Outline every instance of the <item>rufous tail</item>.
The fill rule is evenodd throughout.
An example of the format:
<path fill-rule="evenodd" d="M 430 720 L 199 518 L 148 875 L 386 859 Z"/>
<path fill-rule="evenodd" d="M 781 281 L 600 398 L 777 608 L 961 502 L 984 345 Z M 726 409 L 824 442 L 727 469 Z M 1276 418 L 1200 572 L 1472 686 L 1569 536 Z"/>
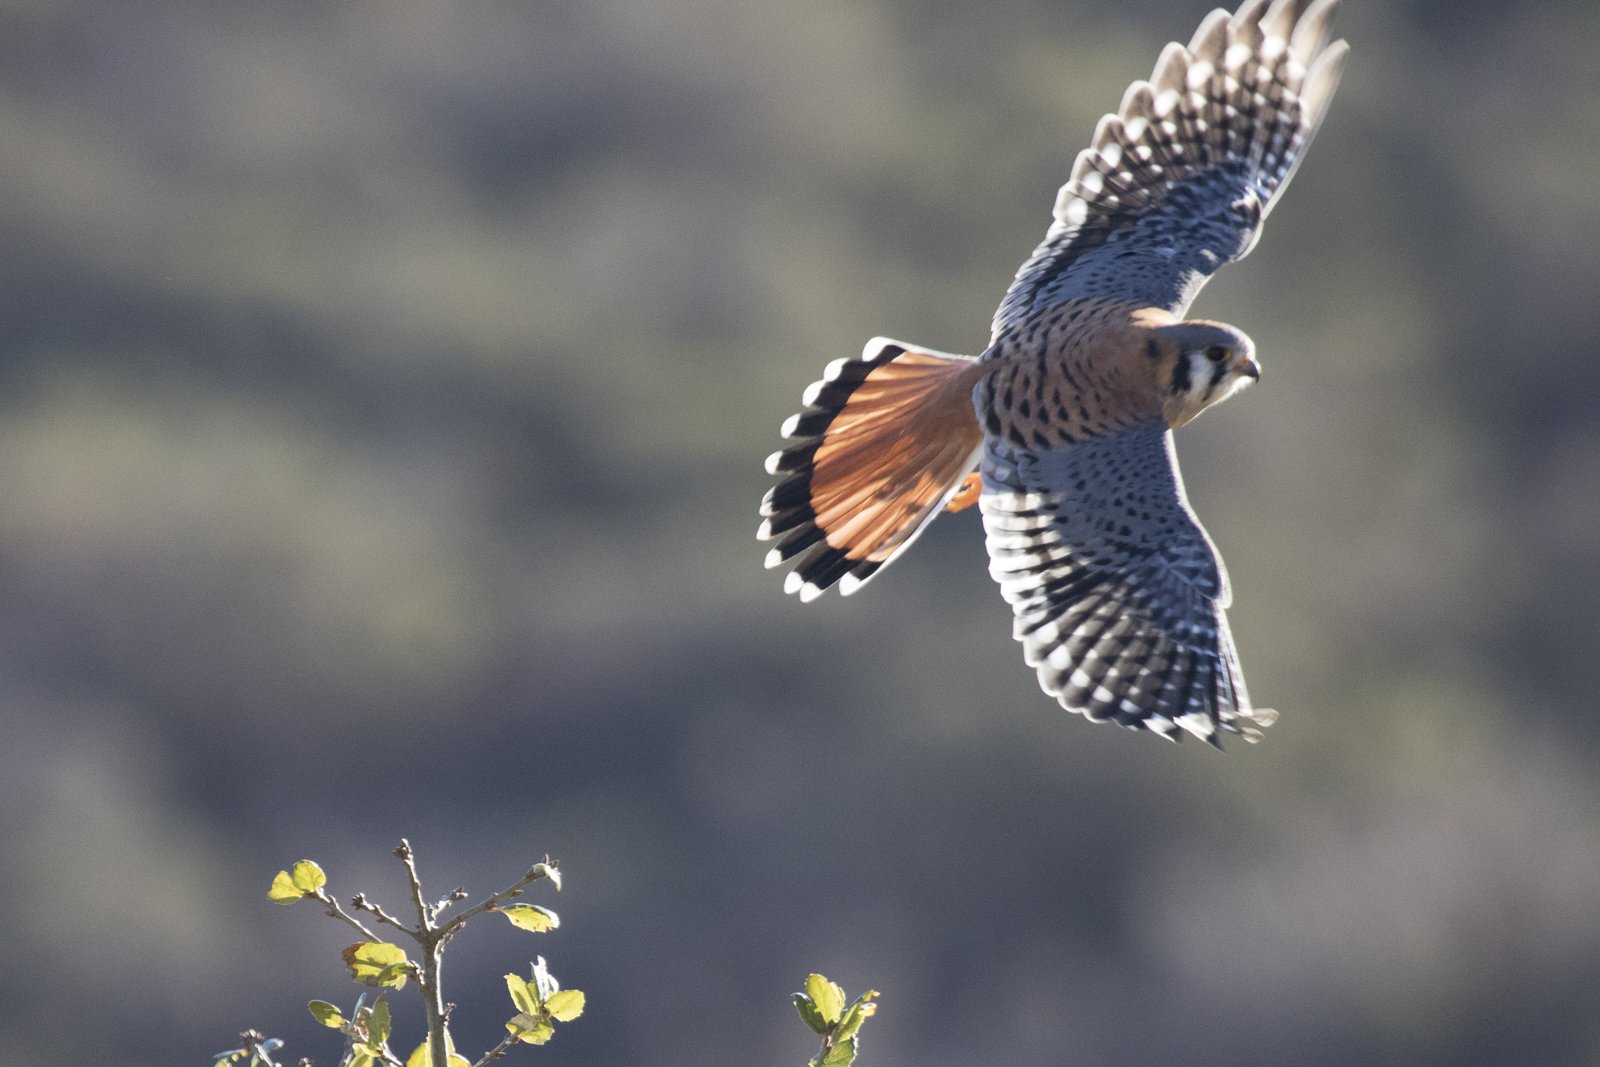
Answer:
<path fill-rule="evenodd" d="M 981 456 L 983 435 L 972 406 L 971 391 L 985 369 L 972 358 L 915 348 L 884 338 L 874 338 L 858 358 L 836 360 L 803 395 L 804 410 L 786 421 L 781 432 L 791 442 L 767 459 L 767 471 L 781 479 L 762 501 L 760 539 L 779 539 L 766 558 L 767 568 L 793 563 L 784 590 L 810 601 L 835 583 L 848 596 L 901 553 L 956 495 Z"/>

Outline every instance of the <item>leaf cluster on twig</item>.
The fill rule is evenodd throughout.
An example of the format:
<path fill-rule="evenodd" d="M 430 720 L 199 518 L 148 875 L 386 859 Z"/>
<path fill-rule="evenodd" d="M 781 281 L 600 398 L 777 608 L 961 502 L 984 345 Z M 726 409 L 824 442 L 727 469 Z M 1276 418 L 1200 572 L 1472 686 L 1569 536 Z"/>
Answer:
<path fill-rule="evenodd" d="M 267 894 L 272 901 L 289 905 L 306 899 L 321 904 L 326 914 L 356 931 L 363 939 L 346 947 L 341 955 L 354 981 L 380 991 L 369 1005 L 364 992 L 348 1016 L 329 1001 L 313 1000 L 308 1007 L 318 1022 L 345 1035 L 346 1049 L 339 1067 L 483 1067 L 503 1057 L 514 1044 L 544 1044 L 554 1036 L 556 1024 L 569 1022 L 583 1014 L 586 999 L 580 990 L 562 990 L 541 956 L 534 961 L 530 980 L 508 973 L 505 980 L 516 1012 L 505 1024 L 508 1035 L 474 1062 L 456 1053 L 447 1023 L 453 1005 L 444 1001 L 439 969 L 444 949 L 469 921 L 486 912 L 499 912 L 517 929 L 542 934 L 558 928 L 560 919 L 552 909 L 532 904 L 508 904 L 536 882 L 547 881 L 561 889 L 561 870 L 549 857 L 529 868 L 515 883 L 456 913 L 446 915 L 470 896 L 461 887 L 431 903 L 423 890 L 411 846 L 404 839 L 394 853 L 406 869 L 413 923 L 402 921 L 360 892 L 352 897 L 348 909 L 328 891 L 326 874 L 317 863 L 305 859 L 277 873 Z M 388 1045 L 392 1029 L 388 990 L 400 990 L 413 981 L 424 1000 L 427 1038 L 403 1061 Z M 272 1058 L 283 1042 L 247 1030 L 242 1048 L 219 1054 L 217 1064 L 244 1067 L 281 1067 Z M 373 927 L 392 927 L 414 945 L 415 959 L 400 944 L 382 939 Z M 358 916 L 371 916 L 372 926 Z"/>

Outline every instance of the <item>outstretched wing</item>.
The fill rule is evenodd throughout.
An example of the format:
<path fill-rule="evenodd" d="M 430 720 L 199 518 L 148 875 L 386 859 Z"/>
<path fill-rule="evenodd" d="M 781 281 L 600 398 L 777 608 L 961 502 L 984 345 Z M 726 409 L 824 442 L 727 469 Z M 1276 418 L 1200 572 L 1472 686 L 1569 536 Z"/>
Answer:
<path fill-rule="evenodd" d="M 1015 633 L 1044 690 L 1070 711 L 1179 739 L 1181 728 L 1216 745 L 1225 731 L 1254 740 L 1275 715 L 1251 707 L 1224 612 L 1230 598 L 1225 571 L 1210 541 L 1188 506 L 1167 427 L 1158 423 L 1047 451 L 1019 448 L 991 435 L 982 464 L 984 487 L 980 500 L 993 576 L 1015 612 Z"/>
<path fill-rule="evenodd" d="M 1187 49 L 1173 42 L 1163 51 L 1150 81 L 1131 84 L 1117 113 L 1104 116 L 1058 197 L 1053 225 L 1006 294 L 992 324 L 994 338 L 1040 312 L 1072 298 L 1101 297 L 1135 300 L 1179 315 L 1217 268 L 1248 253 L 1268 212 L 1289 181 L 1327 111 L 1348 50 L 1344 42 L 1326 43 L 1338 0 L 1247 0 L 1234 15 L 1215 10 L 1203 21 Z"/>

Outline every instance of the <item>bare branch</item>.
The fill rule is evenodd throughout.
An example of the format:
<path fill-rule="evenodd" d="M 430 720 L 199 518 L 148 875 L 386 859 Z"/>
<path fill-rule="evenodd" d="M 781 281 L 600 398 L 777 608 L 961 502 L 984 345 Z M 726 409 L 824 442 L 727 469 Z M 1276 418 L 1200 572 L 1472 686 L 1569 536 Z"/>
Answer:
<path fill-rule="evenodd" d="M 474 1067 L 484 1067 L 494 1061 L 504 1057 L 511 1046 L 515 1043 L 517 1039 L 515 1034 L 508 1033 L 506 1037 L 497 1045 L 488 1051 L 471 1066 Z"/>
<path fill-rule="evenodd" d="M 419 924 L 418 929 L 425 936 L 431 934 L 433 930 L 432 917 L 420 882 L 413 851 L 407 840 L 403 839 L 393 853 L 403 862 L 407 872 L 412 900 L 418 916 Z"/>
<path fill-rule="evenodd" d="M 383 940 L 357 919 L 342 908 L 336 899 L 329 895 L 323 887 L 317 887 L 310 895 L 326 906 L 326 915 L 341 920 L 356 930 L 367 940 L 373 942 L 379 942 Z"/>
<path fill-rule="evenodd" d="M 368 912 L 374 915 L 380 923 L 391 925 L 413 937 L 420 939 L 418 931 L 405 925 L 387 913 L 378 905 L 368 900 L 364 893 L 358 893 L 352 899 L 352 905 L 355 909 Z"/>
<path fill-rule="evenodd" d="M 427 1020 L 427 1040 L 431 1062 L 441 1065 L 447 1063 L 446 1014 L 440 979 L 441 958 L 444 944 L 449 938 L 448 933 L 435 925 L 418 874 L 413 851 L 407 840 L 403 839 L 394 853 L 404 864 L 408 875 L 412 901 L 418 918 L 417 938 L 422 956 L 417 981 L 424 1000 Z"/>
<path fill-rule="evenodd" d="M 504 902 L 519 896 L 528 885 L 543 879 L 550 879 L 559 882 L 559 865 L 547 856 L 544 860 L 531 868 L 514 884 L 495 893 L 485 900 L 451 919 L 440 928 L 448 935 L 452 935 L 470 919 L 483 912 L 497 909 Z"/>
<path fill-rule="evenodd" d="M 432 913 L 435 918 L 444 911 L 467 898 L 469 894 L 465 888 L 459 887 L 452 891 L 449 896 L 440 900 L 432 905 Z"/>

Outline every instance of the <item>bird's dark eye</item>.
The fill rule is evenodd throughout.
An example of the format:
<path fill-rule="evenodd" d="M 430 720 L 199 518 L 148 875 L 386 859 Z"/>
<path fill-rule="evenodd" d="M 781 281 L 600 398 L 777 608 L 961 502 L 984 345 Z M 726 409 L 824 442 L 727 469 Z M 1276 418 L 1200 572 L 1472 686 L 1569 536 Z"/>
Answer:
<path fill-rule="evenodd" d="M 1226 346 L 1214 345 L 1205 349 L 1204 354 L 1207 359 L 1213 363 L 1221 363 L 1229 356 L 1229 350 Z"/>

